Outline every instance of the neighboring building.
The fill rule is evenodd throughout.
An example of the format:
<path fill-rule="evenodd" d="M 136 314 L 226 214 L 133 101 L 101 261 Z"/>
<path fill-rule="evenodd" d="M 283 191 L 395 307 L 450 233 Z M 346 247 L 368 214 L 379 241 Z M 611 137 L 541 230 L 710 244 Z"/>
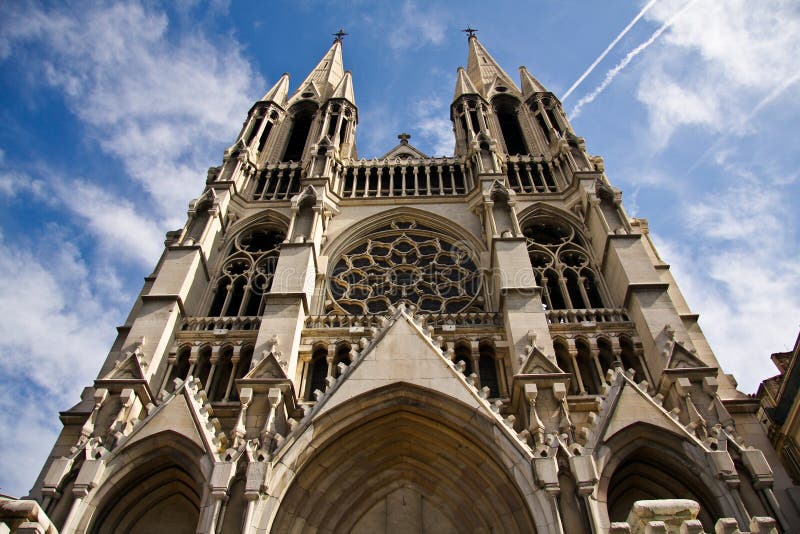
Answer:
<path fill-rule="evenodd" d="M 767 429 L 768 436 L 784 466 L 795 484 L 800 484 L 800 397 L 798 393 L 800 389 L 800 334 L 792 351 L 772 354 L 771 358 L 780 372 L 777 376 L 764 380 L 759 387 L 757 395 L 761 403 L 760 418 Z"/>
<path fill-rule="evenodd" d="M 185 228 L 168 234 L 164 251 L 96 378 L 77 405 L 61 414 L 63 430 L 29 497 L 40 503 L 2 505 L 32 524 L 47 516 L 63 532 L 471 532 L 570 533 L 642 531 L 648 521 L 661 520 L 686 532 L 751 530 L 768 533 L 776 518 L 784 531 L 800 522 L 787 490 L 792 486 L 756 416 L 759 403 L 736 390 L 734 380 L 724 373 L 640 219 L 628 219 L 598 157 L 589 156 L 554 95 L 521 66 L 519 87 L 470 34 L 467 70 L 458 68 L 451 114 L 456 141 L 454 157 L 431 158 L 413 147 L 404 133 L 399 144 L 380 159 L 358 160 L 354 138 L 358 117 L 351 74 L 343 69 L 341 34 L 316 67 L 291 95 L 287 74 L 253 106 L 235 143 L 225 153 L 221 167 L 209 169 L 204 192 L 191 203 Z"/>

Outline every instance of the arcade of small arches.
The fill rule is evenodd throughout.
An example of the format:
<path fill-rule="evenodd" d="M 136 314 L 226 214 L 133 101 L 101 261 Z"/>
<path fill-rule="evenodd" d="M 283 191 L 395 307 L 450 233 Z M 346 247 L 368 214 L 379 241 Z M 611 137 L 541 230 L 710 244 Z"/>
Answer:
<path fill-rule="evenodd" d="M 161 388 L 171 392 L 174 388 L 176 379 L 184 380 L 189 376 L 196 378 L 202 383 L 209 401 L 214 402 L 235 402 L 239 400 L 238 391 L 235 385 L 235 380 L 243 378 L 250 370 L 253 354 L 253 346 L 238 344 L 201 344 L 197 343 L 180 347 L 175 353 L 170 355 L 164 383 Z"/>

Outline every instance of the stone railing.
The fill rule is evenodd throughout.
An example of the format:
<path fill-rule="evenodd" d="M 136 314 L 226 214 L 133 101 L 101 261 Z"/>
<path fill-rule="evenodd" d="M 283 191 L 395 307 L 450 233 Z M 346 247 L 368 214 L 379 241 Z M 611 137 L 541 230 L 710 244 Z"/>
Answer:
<path fill-rule="evenodd" d="M 552 162 L 546 160 L 541 156 L 519 155 L 508 156 L 506 174 L 508 179 L 509 187 L 517 193 L 537 193 L 558 192 L 558 187 L 556 179 L 557 172 Z"/>
<path fill-rule="evenodd" d="M 592 323 L 615 323 L 630 322 L 627 312 L 621 308 L 614 309 L 602 308 L 597 309 L 569 309 L 547 310 L 546 315 L 549 324 L 569 324 Z"/>
<path fill-rule="evenodd" d="M 458 327 L 498 328 L 503 326 L 501 314 L 488 312 L 465 312 L 463 313 L 446 313 L 436 314 L 422 313 L 416 315 L 425 326 L 432 326 L 446 331 Z M 327 315 L 311 315 L 305 319 L 305 329 L 327 329 L 336 328 L 359 329 L 368 329 L 381 326 L 381 321 L 387 316 L 379 315 L 356 315 L 331 314 Z"/>
<path fill-rule="evenodd" d="M 257 331 L 261 323 L 261 317 L 253 316 L 204 317 L 189 316 L 184 319 L 181 329 L 183 331 L 245 330 Z"/>
<path fill-rule="evenodd" d="M 346 198 L 367 198 L 462 195 L 470 191 L 473 185 L 470 168 L 459 158 L 429 158 L 425 159 L 360 160 L 346 164 L 342 173 L 341 197 Z"/>
<path fill-rule="evenodd" d="M 257 174 L 252 192 L 252 200 L 289 200 L 300 191 L 301 166 L 299 162 L 286 162 L 277 164 L 269 165 Z"/>

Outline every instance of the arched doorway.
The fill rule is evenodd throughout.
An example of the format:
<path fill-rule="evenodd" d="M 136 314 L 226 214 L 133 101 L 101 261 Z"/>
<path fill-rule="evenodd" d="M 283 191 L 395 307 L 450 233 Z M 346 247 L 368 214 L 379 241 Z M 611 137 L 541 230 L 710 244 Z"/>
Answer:
<path fill-rule="evenodd" d="M 535 532 L 536 528 L 529 510 L 535 500 L 532 487 L 522 489 L 520 482 L 529 480 L 514 465 L 530 468 L 529 459 L 493 426 L 493 422 L 457 401 L 435 392 L 406 384 L 394 384 L 348 401 L 315 422 L 314 437 L 305 450 L 316 450 L 312 456 L 300 455 L 296 476 L 288 485 L 271 529 L 273 533 L 293 531 L 303 524 L 302 530 L 363 533 Z"/>
<path fill-rule="evenodd" d="M 199 456 L 202 452 L 193 444 L 189 445 L 186 439 L 171 432 L 163 432 L 133 446 L 128 455 L 118 457 L 119 465 L 110 465 L 111 469 L 118 468 L 118 472 L 107 481 L 105 487 L 110 489 L 98 497 L 97 511 L 87 532 L 94 534 L 124 532 L 135 534 L 167 533 L 174 534 L 193 534 L 197 528 L 205 483 L 204 478 L 192 457 Z"/>

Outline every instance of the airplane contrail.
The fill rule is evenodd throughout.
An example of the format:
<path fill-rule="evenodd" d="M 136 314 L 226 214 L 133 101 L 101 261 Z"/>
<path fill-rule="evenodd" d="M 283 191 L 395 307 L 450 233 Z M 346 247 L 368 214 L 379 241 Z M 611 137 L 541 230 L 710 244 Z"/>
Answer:
<path fill-rule="evenodd" d="M 789 88 L 800 80 L 800 71 L 797 71 L 795 74 L 786 78 L 779 84 L 752 109 L 740 122 L 740 127 L 751 121 L 755 115 L 777 98 Z M 686 171 L 686 175 L 691 174 L 704 160 L 730 137 L 730 133 L 721 136 L 710 146 L 701 155 Z"/>
<path fill-rule="evenodd" d="M 616 45 L 656 2 L 658 0 L 650 0 L 640 11 L 595 60 L 577 80 L 572 85 L 566 92 L 562 98 L 562 102 L 566 100 L 570 95 Z"/>
<path fill-rule="evenodd" d="M 579 114 L 582 108 L 596 99 L 623 69 L 639 54 L 656 41 L 661 34 L 674 24 L 678 17 L 684 13 L 688 7 L 697 0 L 689 0 L 682 8 L 675 13 L 660 27 L 653 33 L 649 39 L 639 45 L 625 56 L 618 64 L 607 72 L 603 81 L 589 94 L 581 98 L 570 113 L 570 119 L 575 119 Z"/>

